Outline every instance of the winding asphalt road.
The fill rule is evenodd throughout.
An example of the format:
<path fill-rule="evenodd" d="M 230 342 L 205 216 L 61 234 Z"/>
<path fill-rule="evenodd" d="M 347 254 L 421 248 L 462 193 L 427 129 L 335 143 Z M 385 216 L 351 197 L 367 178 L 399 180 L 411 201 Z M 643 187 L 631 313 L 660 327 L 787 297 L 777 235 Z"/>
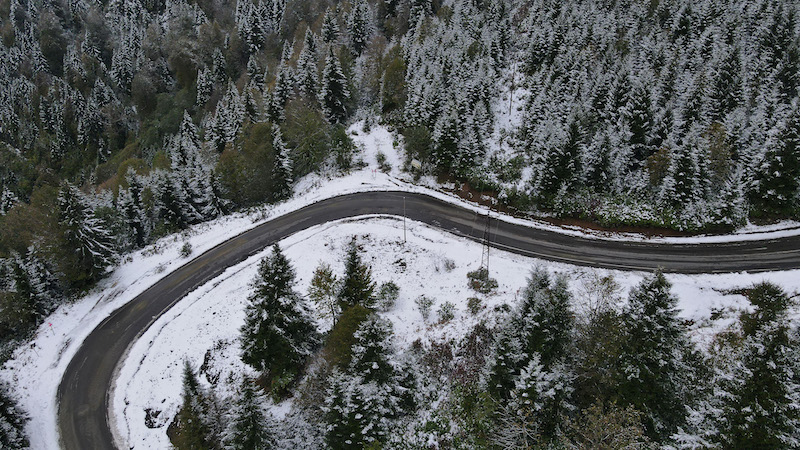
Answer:
<path fill-rule="evenodd" d="M 483 237 L 487 217 L 427 195 L 398 192 L 364 192 L 327 199 L 274 219 L 218 245 L 175 271 L 114 312 L 91 332 L 70 362 L 58 390 L 58 418 L 62 446 L 67 449 L 113 449 L 114 443 L 108 420 L 109 392 L 115 370 L 128 348 L 160 316 L 184 296 L 219 275 L 227 268 L 257 253 L 276 241 L 312 226 L 350 217 L 372 214 L 403 216 L 459 235 L 479 240 Z M 492 218 L 490 239 L 494 247 L 523 255 L 572 264 L 627 270 L 650 270 L 661 266 L 666 272 L 696 273 L 760 271 L 800 268 L 800 237 L 715 244 L 661 244 L 587 239 L 508 223 Z"/>

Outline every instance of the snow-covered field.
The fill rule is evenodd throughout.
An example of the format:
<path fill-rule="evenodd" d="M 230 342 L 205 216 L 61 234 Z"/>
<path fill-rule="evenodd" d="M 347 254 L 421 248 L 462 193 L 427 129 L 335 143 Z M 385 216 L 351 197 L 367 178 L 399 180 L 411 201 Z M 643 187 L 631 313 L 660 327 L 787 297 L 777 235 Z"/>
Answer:
<path fill-rule="evenodd" d="M 27 426 L 33 449 L 58 448 L 56 421 L 56 391 L 65 368 L 86 335 L 109 314 L 186 261 L 178 255 L 185 241 L 190 243 L 196 255 L 275 216 L 331 196 L 363 190 L 404 190 L 428 193 L 477 210 L 485 209 L 432 189 L 410 184 L 399 171 L 400 159 L 391 133 L 376 125 L 366 134 L 357 123 L 351 129 L 369 167 L 342 178 L 310 176 L 297 183 L 295 197 L 285 203 L 224 217 L 161 240 L 143 250 L 133 253 L 86 297 L 60 308 L 44 323 L 29 346 L 19 349 L 0 371 L 0 377 L 12 383 L 21 405 L 32 417 Z M 367 218 L 317 226 L 290 237 L 281 243 L 298 272 L 298 289 L 304 293 L 315 265 L 324 260 L 340 271 L 345 242 L 353 235 L 361 236 L 376 282 L 395 281 L 401 288 L 399 302 L 386 316 L 393 320 L 399 342 L 406 345 L 418 337 L 438 338 L 460 335 L 475 319 L 466 310 L 466 299 L 474 294 L 466 288 L 466 272 L 478 268 L 481 256 L 481 245 L 409 221 L 408 243 L 402 244 L 402 222 L 386 218 Z M 223 349 L 218 354 L 227 355 L 232 368 L 237 367 L 235 339 L 243 319 L 243 307 L 259 256 L 254 256 L 188 296 L 159 320 L 132 349 L 124 364 L 112 401 L 120 438 L 136 448 L 166 448 L 165 423 L 172 418 L 180 398 L 180 365 L 185 357 L 200 367 L 207 350 L 215 345 Z M 712 310 L 743 307 L 747 302 L 739 295 L 723 295 L 723 291 L 766 279 L 775 281 L 790 291 L 800 290 L 800 270 L 753 275 L 745 274 L 689 276 L 669 275 L 681 300 L 682 314 L 703 326 Z M 572 273 L 574 291 L 579 289 L 580 280 L 594 273 L 612 273 L 534 260 L 493 250 L 491 258 L 492 275 L 500 281 L 499 293 L 484 300 L 486 305 L 513 303 L 518 289 L 524 285 L 526 275 L 533 264 L 542 264 L 550 270 Z M 449 300 L 457 306 L 456 318 L 445 326 L 425 323 L 414 306 L 414 298 L 423 293 L 441 303 Z M 673 238 L 669 241 L 697 242 L 712 240 L 758 239 L 800 233 L 797 224 L 784 224 L 778 231 L 751 227 L 744 233 L 723 237 Z M 558 229 L 570 234 L 627 240 L 645 237 Z M 639 281 L 640 273 L 612 272 L 625 289 Z M 388 175 L 377 170 L 375 154 L 379 151 L 385 154 L 393 169 Z M 158 428 L 147 428 L 144 423 L 145 408 L 163 411 L 153 421 Z M 555 227 L 508 217 L 510 221 L 542 227 Z M 700 338 L 712 328 L 698 326 L 696 332 Z M 455 261 L 455 268 L 448 272 L 446 259 Z"/>

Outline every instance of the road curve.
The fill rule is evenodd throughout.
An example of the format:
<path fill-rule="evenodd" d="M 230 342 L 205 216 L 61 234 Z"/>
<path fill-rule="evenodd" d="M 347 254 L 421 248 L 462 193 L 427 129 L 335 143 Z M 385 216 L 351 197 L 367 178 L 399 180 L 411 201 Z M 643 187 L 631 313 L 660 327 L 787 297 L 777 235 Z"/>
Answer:
<path fill-rule="evenodd" d="M 112 449 L 114 443 L 108 420 L 109 390 L 115 370 L 127 349 L 154 321 L 185 295 L 222 273 L 226 268 L 242 261 L 273 243 L 301 230 L 330 221 L 370 214 L 402 216 L 463 236 L 475 239 L 483 238 L 486 220 L 475 212 L 423 194 L 399 192 L 364 192 L 327 199 L 271 220 L 214 247 L 168 275 L 125 305 L 115 311 L 89 334 L 69 364 L 58 390 L 58 421 L 62 447 L 69 449 Z M 493 247 L 523 255 L 572 264 L 627 270 L 648 270 L 660 267 L 668 272 L 695 273 L 761 271 L 800 268 L 800 237 L 790 237 L 770 240 L 707 244 L 665 244 L 588 239 L 523 226 L 492 219 L 490 236 Z"/>

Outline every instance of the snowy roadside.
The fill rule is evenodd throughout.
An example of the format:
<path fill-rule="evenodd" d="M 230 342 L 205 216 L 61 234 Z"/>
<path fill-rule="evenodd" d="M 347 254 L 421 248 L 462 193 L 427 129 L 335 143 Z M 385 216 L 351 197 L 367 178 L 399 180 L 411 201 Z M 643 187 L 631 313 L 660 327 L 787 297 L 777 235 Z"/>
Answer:
<path fill-rule="evenodd" d="M 358 133 L 352 137 L 364 149 L 363 158 L 369 167 L 340 178 L 328 179 L 311 175 L 298 182 L 294 199 L 281 204 L 232 215 L 192 227 L 181 234 L 166 237 L 151 245 L 126 257 L 118 267 L 89 294 L 75 302 L 61 307 L 40 327 L 30 345 L 19 349 L 0 371 L 0 376 L 13 384 L 21 406 L 32 417 L 27 426 L 33 448 L 58 448 L 56 392 L 64 370 L 84 338 L 113 311 L 187 261 L 179 256 L 181 248 L 187 241 L 197 255 L 230 238 L 277 216 L 326 198 L 348 193 L 372 190 L 400 190 L 425 193 L 473 210 L 485 212 L 487 208 L 468 203 L 455 196 L 405 181 L 407 175 L 400 173 L 401 159 L 393 144 L 394 138 L 385 128 L 374 126 L 369 133 L 363 133 L 359 122 L 350 129 Z M 704 238 L 662 238 L 671 242 L 711 242 L 706 239 L 770 239 L 781 236 L 800 234 L 800 229 L 796 229 Z M 542 223 L 503 217 L 507 221 L 549 229 L 573 235 L 625 240 L 646 238 L 633 235 L 610 235 L 576 229 L 567 230 Z M 800 278 L 793 272 L 758 275 L 758 279 L 773 279 L 791 290 L 792 280 Z M 376 169 L 378 151 L 384 154 L 392 169 L 387 175 Z M 439 247 L 440 253 L 447 254 L 468 247 L 459 241 L 450 241 L 446 247 Z M 748 275 L 736 274 L 722 277 L 730 277 L 729 283 L 747 284 Z M 517 272 L 523 281 L 531 260 L 526 260 Z M 182 312 L 191 301 L 183 301 L 175 307 Z M 442 285 L 442 292 L 450 292 L 451 285 Z M 697 289 L 703 289 L 704 280 L 696 283 Z M 435 188 L 434 180 L 422 180 Z M 457 286 L 465 284 L 462 273 Z M 523 282 L 516 281 L 514 290 Z M 335 235 L 342 235 L 337 231 L 330 231 Z M 732 284 L 718 283 L 728 287 Z"/>
<path fill-rule="evenodd" d="M 583 281 L 612 274 L 622 289 L 622 296 L 642 279 L 643 273 L 584 268 L 534 259 L 496 250 L 490 252 L 491 274 L 500 283 L 497 292 L 489 296 L 478 295 L 467 287 L 467 272 L 480 267 L 482 248 L 481 244 L 411 221 L 407 223 L 408 241 L 404 244 L 402 224 L 397 219 L 373 216 L 330 223 L 310 228 L 281 241 L 281 248 L 297 272 L 297 291 L 306 293 L 315 268 L 322 262 L 330 264 L 336 274 L 341 274 L 347 245 L 352 236 L 358 236 L 364 259 L 372 268 L 374 282 L 394 281 L 401 289 L 395 306 L 382 314 L 393 322 L 396 344 L 405 348 L 416 340 L 436 342 L 463 337 L 480 320 L 489 317 L 494 307 L 505 303 L 515 306 L 517 293 L 534 264 L 569 275 L 572 293 L 581 293 Z M 165 428 L 181 406 L 182 361 L 187 360 L 196 368 L 201 368 L 200 382 L 215 380 L 215 391 L 231 395 L 242 373 L 254 375 L 240 360 L 238 339 L 250 286 L 265 251 L 230 269 L 216 279 L 192 293 L 156 322 L 132 348 L 122 367 L 112 397 L 115 423 L 127 448 L 166 448 L 170 445 Z M 735 320 L 737 311 L 747 307 L 748 301 L 741 295 L 724 293 L 764 280 L 776 282 L 789 291 L 800 289 L 800 270 L 763 274 L 667 275 L 680 299 L 681 316 L 693 322 L 691 334 L 701 344 L 722 327 Z M 430 319 L 426 322 L 413 301 L 422 294 L 434 301 Z M 445 301 L 455 305 L 455 318 L 445 323 L 437 323 L 436 311 Z M 481 297 L 482 311 L 475 316 L 468 311 L 467 302 L 470 297 Z M 277 418 L 283 417 L 293 404 L 290 400 L 270 407 Z M 146 426 L 148 412 L 157 414 L 157 419 Z M 321 319 L 320 329 L 330 328 L 330 322 Z"/>

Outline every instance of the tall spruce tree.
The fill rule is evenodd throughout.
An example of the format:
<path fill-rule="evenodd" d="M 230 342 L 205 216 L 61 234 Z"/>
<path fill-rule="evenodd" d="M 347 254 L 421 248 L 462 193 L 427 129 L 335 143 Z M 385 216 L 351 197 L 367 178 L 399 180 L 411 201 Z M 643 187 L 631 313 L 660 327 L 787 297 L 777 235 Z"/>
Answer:
<path fill-rule="evenodd" d="M 360 305 L 369 308 L 373 307 L 375 300 L 374 296 L 375 284 L 372 280 L 370 267 L 363 262 L 360 255 L 357 240 L 353 237 L 348 246 L 348 250 L 345 263 L 345 272 L 338 295 L 338 300 L 342 310 L 354 305 Z"/>
<path fill-rule="evenodd" d="M 115 262 L 117 255 L 112 234 L 103 221 L 96 217 L 82 193 L 75 187 L 68 183 L 63 183 L 57 199 L 58 211 L 58 217 L 62 233 L 62 247 L 67 263 L 61 269 L 75 286 L 96 281 L 104 274 L 107 267 Z"/>
<path fill-rule="evenodd" d="M 334 52 L 334 48 L 332 45 L 326 58 L 321 81 L 321 85 L 319 99 L 325 118 L 331 123 L 339 123 L 344 121 L 348 117 L 347 104 L 350 97 L 350 93 L 347 84 L 347 80 L 343 72 L 339 59 Z"/>
<path fill-rule="evenodd" d="M 665 439 L 685 423 L 687 411 L 693 400 L 691 393 L 695 386 L 698 367 L 697 356 L 676 308 L 678 300 L 671 292 L 671 285 L 662 272 L 658 270 L 631 290 L 628 304 L 622 313 L 625 332 L 620 360 L 623 378 L 618 386 L 622 404 L 629 404 L 646 414 L 643 421 L 649 436 L 658 441 Z"/>
<path fill-rule="evenodd" d="M 265 375 L 274 383 L 287 383 L 297 375 L 319 342 L 319 338 L 305 302 L 293 288 L 295 283 L 295 271 L 276 243 L 270 254 L 261 261 L 246 311 L 245 323 L 241 329 L 242 360 Z"/>
<path fill-rule="evenodd" d="M 225 441 L 227 447 L 236 450 L 265 450 L 275 448 L 275 440 L 272 429 L 274 425 L 269 412 L 264 409 L 265 398 L 257 392 L 252 379 L 245 377 L 242 382 L 239 393 L 232 410 L 230 425 Z"/>
<path fill-rule="evenodd" d="M 274 162 L 272 173 L 272 197 L 274 201 L 278 201 L 286 199 L 290 197 L 292 193 L 292 164 L 289 153 L 283 138 L 280 128 L 277 125 L 273 127 L 273 140 Z"/>
<path fill-rule="evenodd" d="M 174 441 L 176 448 L 183 450 L 195 450 L 212 448 L 212 443 L 208 441 L 209 425 L 203 419 L 205 412 L 205 394 L 189 361 L 184 361 L 183 376 L 182 406 L 176 418 L 179 432 Z"/>
<path fill-rule="evenodd" d="M 754 286 L 747 294 L 754 310 L 741 316 L 744 341 L 740 360 L 735 364 L 732 376 L 722 385 L 723 401 L 716 440 L 723 448 L 746 448 L 775 449 L 800 447 L 800 377 L 796 374 L 800 368 L 798 354 L 799 343 L 794 340 L 789 328 L 788 314 L 791 302 L 789 298 L 781 288 L 769 282 L 763 282 Z"/>
<path fill-rule="evenodd" d="M 800 207 L 800 106 L 797 106 L 781 129 L 777 140 L 771 142 L 756 173 L 752 189 L 750 193 L 751 213 L 757 216 L 792 216 Z"/>

